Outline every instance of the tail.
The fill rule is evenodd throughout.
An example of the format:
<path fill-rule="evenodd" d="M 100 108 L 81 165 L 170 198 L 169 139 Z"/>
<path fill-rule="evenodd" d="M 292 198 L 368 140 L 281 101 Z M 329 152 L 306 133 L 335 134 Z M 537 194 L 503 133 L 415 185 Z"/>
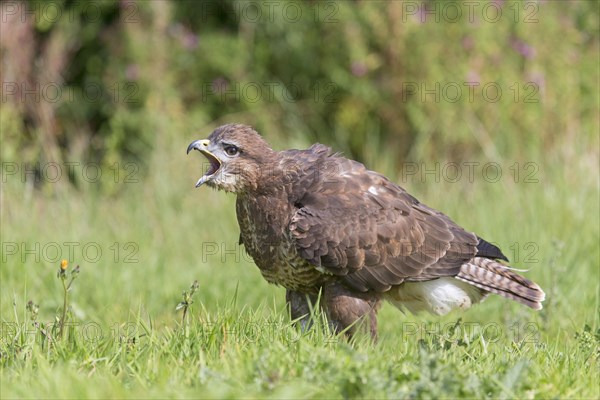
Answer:
<path fill-rule="evenodd" d="M 542 302 L 545 298 L 545 293 L 536 283 L 517 274 L 508 267 L 494 260 L 481 257 L 475 257 L 470 262 L 463 264 L 459 273 L 456 278 L 482 289 L 519 302 L 536 310 L 542 309 Z"/>

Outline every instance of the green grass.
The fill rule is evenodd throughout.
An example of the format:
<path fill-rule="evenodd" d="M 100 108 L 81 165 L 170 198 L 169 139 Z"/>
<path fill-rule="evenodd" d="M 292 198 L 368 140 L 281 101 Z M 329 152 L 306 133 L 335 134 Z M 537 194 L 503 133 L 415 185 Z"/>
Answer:
<path fill-rule="evenodd" d="M 398 398 L 598 398 L 600 332 L 598 294 L 599 266 L 598 187 L 597 152 L 570 145 L 577 158 L 559 150 L 527 160 L 500 159 L 503 177 L 494 184 L 476 176 L 472 183 L 463 178 L 458 182 L 409 180 L 402 184 L 424 202 L 449 214 L 461 225 L 500 245 L 518 268 L 522 268 L 547 291 L 546 307 L 539 313 L 495 296 L 469 311 L 441 317 L 404 315 L 387 304 L 380 313 L 380 340 L 376 345 L 361 337 L 350 343 L 327 332 L 318 314 L 315 328 L 303 333 L 292 326 L 285 310 L 283 289 L 268 285 L 237 243 L 238 234 L 233 196 L 192 187 L 199 173 L 199 158 L 181 156 L 188 141 L 183 140 L 150 156 L 151 169 L 135 183 L 124 184 L 113 196 L 99 195 L 92 185 L 75 191 L 63 182 L 33 189 L 11 176 L 2 184 L 2 227 L 0 375 L 1 398 L 112 398 L 331 397 Z M 60 258 L 68 258 L 71 265 L 82 268 L 70 294 L 73 326 L 50 346 L 32 324 L 25 306 L 30 299 L 40 307 L 37 320 L 49 327 L 62 312 L 62 284 L 56 276 Z M 508 168 L 516 161 L 538 163 L 537 183 L 515 182 Z M 200 283 L 185 324 L 175 308 L 194 279 Z M 400 181 L 401 175 L 382 160 L 376 168 Z M 7 243 L 23 244 L 32 254 L 8 252 Z M 70 258 L 66 242 L 79 242 Z M 55 259 L 56 246 L 63 252 Z M 103 253 L 95 260 L 97 247 Z M 103 177 L 112 180 L 107 169 Z"/>

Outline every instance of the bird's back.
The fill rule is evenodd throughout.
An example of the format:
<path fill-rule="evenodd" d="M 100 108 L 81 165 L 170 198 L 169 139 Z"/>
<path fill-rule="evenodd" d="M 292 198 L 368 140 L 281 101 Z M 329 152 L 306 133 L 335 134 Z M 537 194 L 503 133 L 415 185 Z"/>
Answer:
<path fill-rule="evenodd" d="M 330 148 L 317 144 L 306 150 L 290 150 L 278 153 L 272 165 L 268 166 L 268 189 L 250 196 L 238 196 L 237 208 L 242 241 L 268 281 L 303 293 L 316 293 L 325 284 L 338 281 L 357 293 L 370 291 L 382 293 L 390 291 L 390 295 L 400 298 L 407 293 L 397 291 L 404 286 L 438 280 L 437 291 L 454 294 L 458 291 L 460 297 L 448 301 L 458 305 L 479 301 L 486 292 L 494 292 L 538 309 L 544 294 L 538 286 L 514 273 L 495 259 L 506 259 L 499 249 L 458 225 L 444 214 L 425 205 L 382 175 L 366 168 L 360 163 L 332 153 Z M 432 311 L 446 310 L 446 306 L 436 307 Z M 410 291 L 410 297 L 422 289 L 417 285 L 417 291 Z"/>

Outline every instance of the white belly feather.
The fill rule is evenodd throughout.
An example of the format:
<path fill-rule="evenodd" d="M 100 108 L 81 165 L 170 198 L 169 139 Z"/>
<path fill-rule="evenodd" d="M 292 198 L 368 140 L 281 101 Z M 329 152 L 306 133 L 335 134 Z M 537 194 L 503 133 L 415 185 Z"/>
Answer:
<path fill-rule="evenodd" d="M 484 295 L 479 289 L 467 283 L 451 277 L 443 277 L 431 281 L 415 282 L 406 282 L 397 287 L 391 289 L 386 295 L 386 299 L 396 307 L 403 311 L 405 309 L 412 313 L 417 313 L 421 311 L 427 311 L 434 314 L 440 315 L 444 315 L 454 309 L 467 309 L 473 304 L 477 303 L 483 299 Z"/>

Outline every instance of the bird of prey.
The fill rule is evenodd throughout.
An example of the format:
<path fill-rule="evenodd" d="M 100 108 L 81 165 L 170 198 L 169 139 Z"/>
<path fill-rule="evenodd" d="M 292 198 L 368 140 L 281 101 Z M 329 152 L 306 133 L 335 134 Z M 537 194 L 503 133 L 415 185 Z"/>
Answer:
<path fill-rule="evenodd" d="M 240 229 L 240 240 L 268 282 L 284 287 L 292 318 L 306 325 L 310 310 L 320 295 L 320 304 L 334 329 L 352 335 L 362 326 L 375 338 L 377 334 L 376 312 L 384 299 L 402 310 L 411 312 L 428 311 L 442 316 L 453 309 L 466 309 L 492 293 L 511 299 L 537 310 L 541 309 L 545 294 L 537 284 L 519 275 L 500 260 L 508 261 L 499 248 L 461 227 L 444 214 L 427 206 L 379 173 L 369 170 L 363 164 L 343 157 L 321 143 L 304 150 L 274 151 L 252 127 L 240 124 L 228 124 L 215 129 L 207 139 L 194 141 L 186 151 L 198 150 L 208 159 L 209 167 L 196 184 L 235 193 L 237 217 Z"/>

